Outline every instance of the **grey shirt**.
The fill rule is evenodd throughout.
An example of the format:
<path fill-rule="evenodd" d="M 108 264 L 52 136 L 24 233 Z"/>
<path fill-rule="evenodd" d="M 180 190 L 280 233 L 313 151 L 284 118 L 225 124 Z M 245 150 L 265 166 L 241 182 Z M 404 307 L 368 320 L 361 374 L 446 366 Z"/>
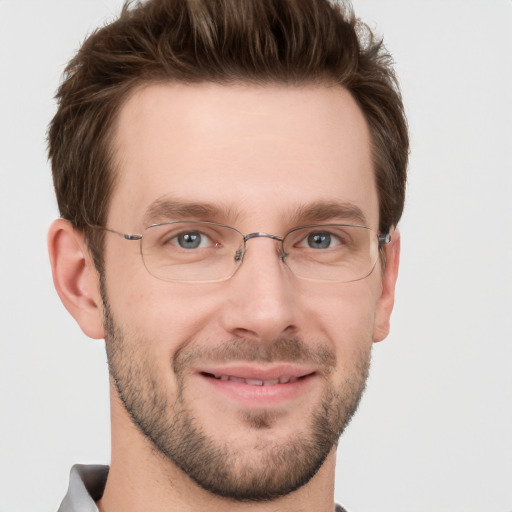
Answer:
<path fill-rule="evenodd" d="M 59 508 L 58 512 L 99 512 L 95 502 L 102 497 L 110 467 L 103 465 L 74 465 L 71 470 L 68 491 Z M 335 512 L 347 512 L 343 507 L 336 505 Z"/>

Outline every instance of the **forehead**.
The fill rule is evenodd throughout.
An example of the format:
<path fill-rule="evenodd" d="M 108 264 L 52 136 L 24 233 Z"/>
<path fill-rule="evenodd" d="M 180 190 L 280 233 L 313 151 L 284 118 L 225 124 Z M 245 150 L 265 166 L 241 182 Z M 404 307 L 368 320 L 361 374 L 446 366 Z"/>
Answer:
<path fill-rule="evenodd" d="M 354 206 L 363 212 L 368 224 L 378 225 L 378 206 L 371 157 L 369 132 L 361 111 L 349 93 L 338 86 L 219 85 L 209 84 L 186 85 L 173 83 L 149 85 L 139 89 L 126 101 L 118 117 L 114 139 L 117 179 L 110 206 L 108 223 L 115 229 L 142 229 L 145 221 L 160 220 L 148 218 L 155 210 L 154 205 L 167 202 L 196 205 L 216 205 L 215 214 L 224 218 L 207 219 L 227 222 L 233 221 L 260 223 L 254 229 L 270 229 L 282 220 L 293 217 L 293 213 L 310 205 L 342 203 Z M 201 217 L 199 208 L 195 217 Z"/>

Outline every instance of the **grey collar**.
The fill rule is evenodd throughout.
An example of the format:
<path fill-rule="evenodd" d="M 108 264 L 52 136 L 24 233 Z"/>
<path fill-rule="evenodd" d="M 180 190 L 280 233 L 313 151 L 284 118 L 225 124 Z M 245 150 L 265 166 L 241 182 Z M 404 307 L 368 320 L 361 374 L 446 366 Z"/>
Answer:
<path fill-rule="evenodd" d="M 68 491 L 57 512 L 99 512 L 95 502 L 102 497 L 108 475 L 109 467 L 104 465 L 74 465 L 71 469 Z"/>

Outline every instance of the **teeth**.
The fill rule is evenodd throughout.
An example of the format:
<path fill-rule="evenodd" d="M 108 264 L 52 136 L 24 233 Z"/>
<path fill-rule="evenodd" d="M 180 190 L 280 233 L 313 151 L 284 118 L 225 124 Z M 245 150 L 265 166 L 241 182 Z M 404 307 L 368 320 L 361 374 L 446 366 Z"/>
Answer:
<path fill-rule="evenodd" d="M 248 385 L 257 386 L 271 386 L 279 384 L 284 384 L 297 381 L 300 378 L 296 377 L 281 377 L 278 379 L 261 380 L 259 379 L 246 379 L 238 377 L 225 375 L 212 375 L 215 379 L 223 381 L 231 381 L 240 383 L 244 383 Z"/>
<path fill-rule="evenodd" d="M 265 383 L 264 382 L 263 380 L 251 379 L 245 379 L 246 384 L 251 385 L 257 386 L 261 386 Z"/>

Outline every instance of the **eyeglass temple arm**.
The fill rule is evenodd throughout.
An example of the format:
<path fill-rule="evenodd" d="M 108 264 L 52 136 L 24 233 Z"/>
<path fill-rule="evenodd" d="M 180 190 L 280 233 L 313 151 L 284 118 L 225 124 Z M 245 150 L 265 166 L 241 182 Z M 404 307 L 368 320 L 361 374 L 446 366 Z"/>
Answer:
<path fill-rule="evenodd" d="M 380 246 L 388 244 L 391 240 L 391 234 L 389 233 L 385 233 L 387 234 L 383 234 L 377 235 L 378 241 Z"/>
<path fill-rule="evenodd" d="M 127 240 L 138 240 L 142 239 L 142 234 L 127 234 L 119 232 L 115 230 L 104 227 L 98 226 L 90 226 L 97 229 L 101 229 L 108 232 L 115 234 Z"/>

